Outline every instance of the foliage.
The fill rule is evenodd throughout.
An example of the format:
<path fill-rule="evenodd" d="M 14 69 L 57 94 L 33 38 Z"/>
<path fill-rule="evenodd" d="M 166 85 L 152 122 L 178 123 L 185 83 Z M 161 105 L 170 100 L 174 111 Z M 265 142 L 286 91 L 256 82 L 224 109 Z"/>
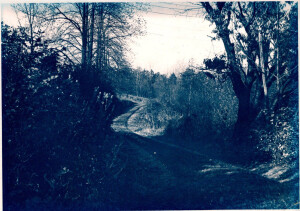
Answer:
<path fill-rule="evenodd" d="M 229 81 L 225 82 L 220 81 L 217 79 L 212 79 L 202 72 L 196 73 L 193 71 L 188 69 L 179 76 L 176 87 L 173 102 L 171 103 L 166 103 L 176 111 L 182 114 L 183 118 L 180 123 L 172 123 L 184 138 L 188 136 L 193 139 L 201 139 L 201 137 L 212 137 L 214 138 L 223 136 L 231 130 L 236 120 L 235 114 L 236 110 L 236 100 L 233 95 Z M 165 102 L 163 98 L 160 102 Z M 182 127 L 181 129 L 177 127 Z"/>
<path fill-rule="evenodd" d="M 82 68 L 89 68 L 92 64 L 101 72 L 107 68 L 113 67 L 116 68 L 126 67 L 128 64 L 125 54 L 128 51 L 127 42 L 130 37 L 136 36 L 142 34 L 143 20 L 135 14 L 136 5 L 132 3 L 65 3 L 61 4 L 57 3 L 53 4 L 46 4 L 43 18 L 45 22 L 49 22 L 53 25 L 59 26 L 52 29 L 55 33 L 54 39 L 58 45 L 67 49 L 66 55 L 75 63 L 81 63 L 84 67 Z"/>
<path fill-rule="evenodd" d="M 248 130 L 248 126 L 256 117 L 262 109 L 272 110 L 281 107 L 283 103 L 288 101 L 295 89 L 297 82 L 296 78 L 298 65 L 297 60 L 298 45 L 296 41 L 287 41 L 286 37 L 296 37 L 298 33 L 298 28 L 295 23 L 298 16 L 296 11 L 298 7 L 298 3 L 262 2 L 235 2 L 215 3 L 203 2 L 199 3 L 206 13 L 206 19 L 210 21 L 215 27 L 215 39 L 219 39 L 223 42 L 226 53 L 226 65 L 217 57 L 213 59 L 208 59 L 204 61 L 207 68 L 214 70 L 218 73 L 226 72 L 232 83 L 233 89 L 239 102 L 238 112 L 238 116 L 235 129 L 236 138 L 244 135 L 244 132 Z M 287 58 L 293 58 L 294 62 Z"/>
<path fill-rule="evenodd" d="M 261 151 L 271 155 L 275 164 L 287 164 L 298 159 L 298 109 L 293 105 L 298 105 L 298 98 L 295 94 L 298 90 L 298 46 L 297 3 L 260 2 L 223 2 L 213 3 L 200 3 L 207 12 L 206 18 L 215 24 L 216 39 L 222 39 L 227 55 L 204 60 L 205 70 L 198 72 L 190 68 L 177 75 L 173 74 L 168 76 L 146 70 L 134 70 L 129 67 L 125 57 L 127 38 L 141 34 L 142 22 L 139 18 L 135 19 L 133 5 L 126 3 L 91 3 L 51 4 L 41 7 L 35 4 L 26 4 L 15 7 L 27 17 L 26 27 L 13 28 L 2 24 L 2 47 L 3 153 L 4 207 L 8 209 L 20 209 L 37 204 L 53 203 L 61 205 L 76 203 L 81 204 L 90 202 L 106 208 L 121 198 L 121 191 L 117 190 L 119 184 L 128 185 L 124 174 L 122 182 L 119 176 L 127 165 L 128 154 L 121 152 L 128 137 L 111 131 L 110 126 L 114 118 L 132 105 L 118 101 L 115 93 L 125 93 L 150 98 L 152 103 L 139 111 L 144 118 L 140 122 L 152 129 L 157 130 L 168 126 L 167 134 L 185 141 L 191 140 L 216 143 L 213 140 L 220 140 L 225 144 L 233 130 L 233 126 L 243 125 L 247 133 L 241 133 L 242 139 L 246 142 L 238 145 L 231 145 L 227 148 L 219 144 L 225 150 L 239 154 L 258 155 Z M 47 27 L 53 27 L 56 36 L 44 33 Z M 47 12 L 45 16 L 41 16 L 42 10 Z M 289 36 L 293 42 L 286 42 Z"/>
<path fill-rule="evenodd" d="M 118 172 L 123 164 L 119 162 L 118 153 L 115 149 L 120 143 L 109 144 L 110 125 L 113 118 L 121 110 L 117 106 L 122 106 L 117 100 L 113 92 L 107 85 L 105 90 L 101 85 L 94 89 L 92 98 L 88 101 L 81 95 L 78 82 L 74 77 L 76 67 L 64 62 L 63 58 L 53 49 L 43 46 L 39 52 L 32 57 L 22 34 L 22 28 L 15 29 L 2 25 L 2 53 L 3 97 L 3 148 L 4 208 L 20 205 L 23 209 L 26 201 L 30 203 L 34 201 L 42 204 L 53 203 L 57 204 L 75 202 L 85 202 L 89 200 L 96 201 L 109 189 L 109 183 L 104 181 L 111 181 L 110 177 Z"/>
<path fill-rule="evenodd" d="M 268 153 L 272 156 L 272 162 L 276 164 L 287 164 L 292 162 L 298 160 L 299 156 L 298 150 L 299 148 L 298 117 L 298 109 L 289 107 L 281 107 L 277 112 L 273 112 L 269 114 L 265 112 L 263 114 L 266 119 L 265 124 L 258 124 L 253 132 L 254 136 L 253 138 L 259 140 L 258 149 Z"/>
<path fill-rule="evenodd" d="M 173 73 L 168 77 L 152 71 L 142 70 L 134 70 L 127 68 L 120 71 L 109 72 L 108 76 L 118 92 L 136 95 L 144 97 L 153 98 L 160 103 L 160 107 L 157 111 L 165 110 L 168 114 L 162 115 L 167 118 L 178 115 L 182 117 L 180 121 L 178 118 L 170 118 L 170 122 L 168 132 L 174 134 L 195 139 L 206 136 L 221 137 L 225 134 L 229 135 L 228 131 L 231 131 L 236 119 L 235 113 L 237 108 L 237 103 L 233 93 L 230 81 L 226 81 L 220 77 L 212 78 L 208 76 L 203 72 L 196 72 L 192 69 L 188 69 L 177 76 Z M 150 109 L 151 116 L 155 116 L 152 109 Z M 220 64 L 224 65 L 224 61 L 220 59 Z M 159 120 L 156 121 L 152 124 L 159 124 Z"/>

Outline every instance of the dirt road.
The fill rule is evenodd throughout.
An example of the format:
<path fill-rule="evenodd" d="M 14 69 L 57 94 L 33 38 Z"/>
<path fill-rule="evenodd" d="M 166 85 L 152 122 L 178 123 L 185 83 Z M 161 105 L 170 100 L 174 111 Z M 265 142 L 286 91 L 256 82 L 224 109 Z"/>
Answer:
<path fill-rule="evenodd" d="M 117 118 L 114 122 L 113 128 L 127 137 L 128 141 L 126 151 L 128 155 L 128 166 L 123 176 L 125 181 L 124 186 L 128 188 L 128 195 L 123 198 L 120 206 L 124 209 L 235 209 L 275 209 L 297 208 L 296 204 L 298 200 L 297 188 L 287 183 L 281 183 L 273 179 L 270 179 L 249 169 L 223 162 L 215 159 L 211 159 L 212 156 L 200 153 L 194 150 L 168 143 L 154 137 L 142 137 L 136 134 L 128 127 L 131 116 L 144 106 L 144 103 L 138 103 L 131 110 Z"/>

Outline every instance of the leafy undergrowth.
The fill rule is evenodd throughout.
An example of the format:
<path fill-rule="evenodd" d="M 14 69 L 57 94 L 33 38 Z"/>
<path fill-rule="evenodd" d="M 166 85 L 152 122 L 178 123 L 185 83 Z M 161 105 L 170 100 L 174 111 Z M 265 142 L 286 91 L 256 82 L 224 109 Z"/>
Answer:
<path fill-rule="evenodd" d="M 119 115 L 129 109 L 132 104 L 127 102 L 118 102 L 111 93 L 95 90 L 95 97 L 92 103 L 78 100 L 74 102 L 72 95 L 60 104 L 44 102 L 39 103 L 40 107 L 33 109 L 32 113 L 34 118 L 22 122 L 26 127 L 12 132 L 20 132 L 16 135 L 6 132 L 4 138 L 4 161 L 3 165 L 4 191 L 4 210 L 69 210 L 112 209 L 110 201 L 105 197 L 114 181 L 112 177 L 118 175 L 124 164 L 117 156 L 124 141 L 110 131 L 110 123 L 114 117 Z M 55 98 L 55 93 L 47 96 Z M 31 103 L 37 103 L 34 97 Z M 11 110 L 5 109 L 6 115 Z M 48 109 L 46 114 L 42 108 Z M 54 110 L 51 106 L 57 106 Z M 9 123 L 8 119 L 4 119 Z"/>

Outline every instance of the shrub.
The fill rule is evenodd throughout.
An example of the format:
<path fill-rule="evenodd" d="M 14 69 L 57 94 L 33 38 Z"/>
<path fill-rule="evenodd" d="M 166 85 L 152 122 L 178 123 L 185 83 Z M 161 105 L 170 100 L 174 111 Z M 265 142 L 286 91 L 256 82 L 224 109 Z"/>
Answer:
<path fill-rule="evenodd" d="M 260 124 L 256 129 L 252 131 L 256 140 L 258 140 L 257 148 L 262 151 L 269 153 L 272 157 L 273 162 L 277 164 L 282 163 L 280 164 L 288 163 L 294 160 L 298 159 L 299 140 L 298 127 L 298 109 L 296 108 L 282 107 L 277 112 L 273 112 L 270 114 L 265 114 L 265 124 Z"/>

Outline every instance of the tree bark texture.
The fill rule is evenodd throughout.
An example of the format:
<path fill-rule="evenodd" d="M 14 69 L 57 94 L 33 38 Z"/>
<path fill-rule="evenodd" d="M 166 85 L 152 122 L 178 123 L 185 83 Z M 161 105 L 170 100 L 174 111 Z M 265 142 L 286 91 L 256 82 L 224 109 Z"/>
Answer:
<path fill-rule="evenodd" d="M 212 20 L 216 25 L 217 30 L 220 37 L 224 45 L 227 57 L 228 63 L 228 67 L 230 71 L 229 76 L 232 83 L 234 92 L 238 100 L 238 113 L 234 131 L 235 137 L 239 137 L 243 135 L 245 130 L 247 129 L 252 118 L 253 113 L 250 104 L 250 100 L 251 86 L 248 86 L 243 82 L 241 74 L 243 70 L 239 69 L 242 68 L 238 61 L 237 61 L 235 52 L 234 45 L 230 40 L 228 27 L 230 18 L 230 12 L 227 18 L 228 23 L 223 23 L 225 22 L 224 17 L 218 10 L 214 10 L 209 3 L 202 3 L 202 4 Z"/>

